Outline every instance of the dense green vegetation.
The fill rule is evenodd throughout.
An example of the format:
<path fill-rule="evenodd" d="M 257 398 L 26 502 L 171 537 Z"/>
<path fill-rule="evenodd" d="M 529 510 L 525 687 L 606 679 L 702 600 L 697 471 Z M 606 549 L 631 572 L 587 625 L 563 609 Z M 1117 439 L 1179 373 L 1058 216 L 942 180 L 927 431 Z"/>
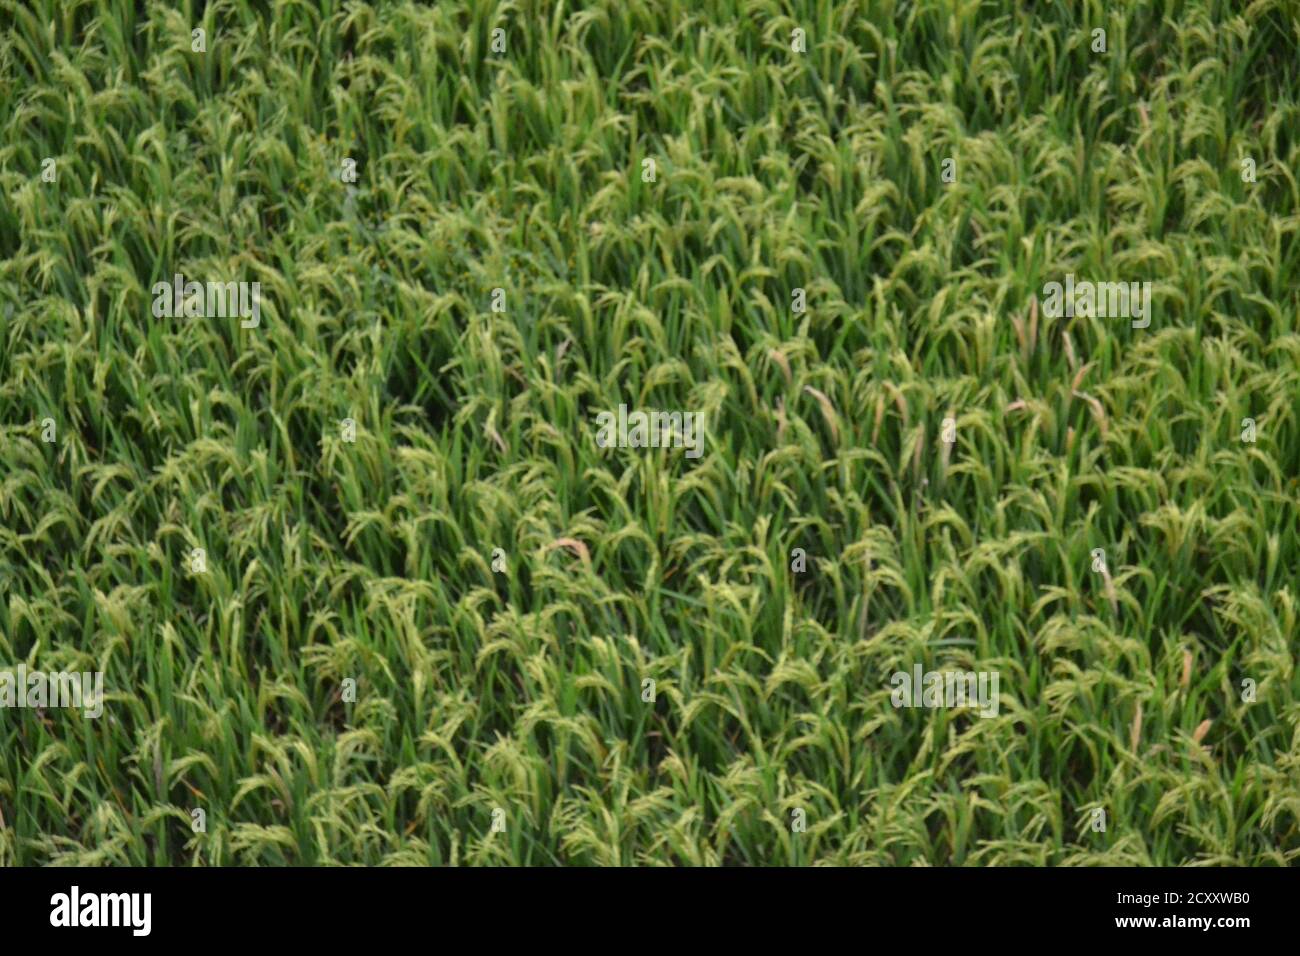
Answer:
<path fill-rule="evenodd" d="M 1294 2 L 890 2 L 835 0 L 365 3 L 0 0 L 0 668 L 103 673 L 107 701 L 98 720 L 71 708 L 0 708 L 0 864 L 1292 864 L 1300 855 L 1300 636 L 1300 13 Z M 704 451 L 598 446 L 595 415 L 623 405 L 703 414 Z M 175 276 L 261 284 L 260 324 L 229 317 L 155 318 L 153 286 Z M 892 707 L 891 674 L 915 667 L 997 673 L 1000 709 Z M 1046 314 L 1043 287 L 1068 275 L 1097 282 L 1151 282 L 1152 321 Z"/>

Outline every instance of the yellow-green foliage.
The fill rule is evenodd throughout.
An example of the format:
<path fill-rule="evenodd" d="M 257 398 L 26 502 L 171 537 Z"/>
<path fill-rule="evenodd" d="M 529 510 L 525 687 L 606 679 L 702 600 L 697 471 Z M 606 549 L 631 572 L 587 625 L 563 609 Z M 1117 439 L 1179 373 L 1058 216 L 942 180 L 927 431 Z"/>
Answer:
<path fill-rule="evenodd" d="M 1295 669 L 1300 578 L 1300 14 L 1290 1 L 1035 2 L 788 0 L 138 4 L 130 0 L 0 0 L 0 666 L 103 672 L 108 698 L 99 720 L 69 709 L 0 709 L 0 864 L 1188 864 L 1286 864 L 1300 856 L 1300 678 Z M 597 446 L 594 415 L 620 406 L 700 412 L 708 423 L 704 453 Z M 892 707 L 890 673 L 915 666 L 998 672 L 999 713 Z M 261 320 L 153 317 L 151 286 L 174 276 L 261 283 Z M 1046 315 L 1041 290 L 1064 276 L 1152 283 L 1153 321 Z"/>

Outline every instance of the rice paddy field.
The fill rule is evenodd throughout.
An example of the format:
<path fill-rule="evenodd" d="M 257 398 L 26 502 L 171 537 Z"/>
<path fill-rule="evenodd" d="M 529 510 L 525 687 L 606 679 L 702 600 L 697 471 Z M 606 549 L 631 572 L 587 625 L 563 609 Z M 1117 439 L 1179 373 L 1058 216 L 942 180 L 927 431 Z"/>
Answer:
<path fill-rule="evenodd" d="M 592 3 L 0 0 L 0 669 L 102 676 L 101 714 L 0 681 L 0 865 L 1287 866 L 1300 860 L 1300 428 L 1300 4 L 1279 1 L 1015 2 L 984 0 L 596 0 Z M 899 676 L 977 674 L 990 699 L 900 698 Z M 635 435 L 637 411 L 683 415 L 684 428 L 649 443 Z M 597 425 L 625 405 L 633 434 Z"/>

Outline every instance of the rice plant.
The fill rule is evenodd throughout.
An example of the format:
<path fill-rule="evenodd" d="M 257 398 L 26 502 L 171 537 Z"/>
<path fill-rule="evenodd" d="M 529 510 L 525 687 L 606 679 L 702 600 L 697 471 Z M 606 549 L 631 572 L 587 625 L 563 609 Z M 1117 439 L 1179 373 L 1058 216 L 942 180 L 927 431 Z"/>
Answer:
<path fill-rule="evenodd" d="M 0 865 L 1293 865 L 1300 856 L 1300 184 L 1300 9 L 1289 0 L 1032 3 L 997 0 L 451 0 L 447 2 L 0 0 L 0 672 L 103 674 L 102 715 L 17 693 L 0 711 Z M 996 674 L 997 706 L 899 705 L 897 674 Z M 675 442 L 602 441 L 596 416 L 620 410 L 699 415 L 699 457 Z M 193 316 L 186 282 L 256 285 L 258 315 L 200 296 Z M 1126 309 L 1050 308 L 1046 288 L 1069 277 Z M 1117 287 L 1149 282 L 1148 315 Z"/>

